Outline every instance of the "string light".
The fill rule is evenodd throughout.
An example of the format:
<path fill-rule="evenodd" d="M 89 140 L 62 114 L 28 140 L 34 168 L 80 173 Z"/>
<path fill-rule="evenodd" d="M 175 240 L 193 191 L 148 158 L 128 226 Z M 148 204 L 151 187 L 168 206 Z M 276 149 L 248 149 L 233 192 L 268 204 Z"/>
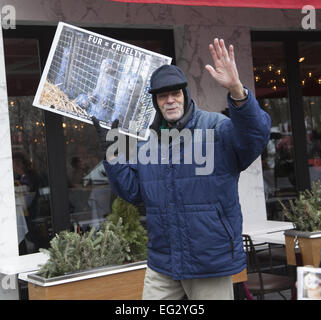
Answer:
<path fill-rule="evenodd" d="M 62 127 L 65 128 L 66 128 L 67 124 L 66 126 L 66 123 L 62 123 Z"/>
<path fill-rule="evenodd" d="M 264 80 L 264 74 L 268 69 L 268 71 L 272 71 L 274 68 L 274 74 L 276 74 L 280 76 L 283 72 L 282 73 L 282 68 L 278 68 L 274 65 L 272 64 L 268 64 L 263 68 L 253 67 L 254 71 L 262 71 L 263 75 L 259 73 L 254 76 L 255 82 L 257 83 L 262 80 Z M 300 81 L 302 86 L 311 85 L 314 83 L 321 85 L 321 77 L 319 78 L 313 77 L 313 72 L 308 70 L 307 74 L 307 78 Z M 275 91 L 277 90 L 277 84 L 279 83 L 286 84 L 287 82 L 286 77 L 282 76 L 279 79 L 276 75 L 275 79 L 270 79 L 265 82 L 264 82 L 267 87 L 269 87 Z M 299 64 L 300 63 L 304 61 L 305 61 L 306 57 L 303 56 L 298 59 Z M 261 83 L 264 85 L 262 82 Z"/>

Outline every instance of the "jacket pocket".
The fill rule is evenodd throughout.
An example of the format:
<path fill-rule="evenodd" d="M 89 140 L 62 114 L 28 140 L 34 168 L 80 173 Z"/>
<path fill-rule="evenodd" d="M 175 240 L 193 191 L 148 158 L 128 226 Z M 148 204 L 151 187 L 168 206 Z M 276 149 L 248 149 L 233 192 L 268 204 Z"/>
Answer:
<path fill-rule="evenodd" d="M 166 227 L 167 224 L 166 217 L 161 211 L 160 207 L 146 207 L 146 222 L 149 241 L 147 247 L 152 250 L 165 253 L 169 251 L 170 246 L 169 241 L 168 231 Z"/>
<path fill-rule="evenodd" d="M 186 243 L 189 247 L 190 261 L 190 267 L 193 273 L 197 274 L 218 273 L 226 270 L 232 261 L 231 254 L 231 234 L 225 229 L 219 216 L 217 208 L 215 204 L 208 204 L 204 205 L 184 206 L 185 211 L 183 215 L 185 231 Z"/>
<path fill-rule="evenodd" d="M 222 206 L 218 203 L 216 206 L 218 216 L 221 223 L 229 239 L 231 250 L 232 258 L 234 258 L 234 232 L 225 214 L 224 213 Z"/>

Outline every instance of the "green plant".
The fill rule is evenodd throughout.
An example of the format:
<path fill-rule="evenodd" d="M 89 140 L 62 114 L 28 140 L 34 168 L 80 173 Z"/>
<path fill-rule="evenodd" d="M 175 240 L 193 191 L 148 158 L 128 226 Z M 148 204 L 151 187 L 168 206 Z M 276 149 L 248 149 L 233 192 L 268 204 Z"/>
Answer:
<path fill-rule="evenodd" d="M 46 264 L 41 267 L 39 272 L 42 277 L 49 278 L 65 274 L 71 272 L 109 265 L 118 265 L 129 259 L 129 255 L 130 250 L 127 242 L 123 236 L 123 228 L 121 218 L 116 224 L 109 222 L 104 222 L 97 231 L 94 226 L 90 231 L 83 234 L 78 233 L 75 225 L 74 232 L 62 231 L 51 240 L 49 249 L 40 249 L 40 251 L 49 254 L 49 258 Z"/>
<path fill-rule="evenodd" d="M 147 244 L 148 240 L 147 233 L 145 229 L 141 224 L 140 219 L 140 215 L 138 209 L 133 205 L 118 197 L 114 201 L 112 205 L 112 213 L 108 216 L 108 220 L 116 224 L 117 224 L 120 219 L 123 221 L 123 228 L 121 232 L 123 236 L 126 240 L 130 248 L 130 259 L 133 263 L 133 261 L 145 260 L 147 257 Z"/>
<path fill-rule="evenodd" d="M 300 192 L 299 197 L 293 201 L 291 199 L 289 202 L 289 208 L 287 207 L 279 200 L 283 210 L 283 212 L 288 219 L 295 225 L 295 229 L 299 231 L 305 231 L 312 232 L 321 230 L 321 185 L 320 181 L 312 183 L 311 191 L 307 190 Z"/>

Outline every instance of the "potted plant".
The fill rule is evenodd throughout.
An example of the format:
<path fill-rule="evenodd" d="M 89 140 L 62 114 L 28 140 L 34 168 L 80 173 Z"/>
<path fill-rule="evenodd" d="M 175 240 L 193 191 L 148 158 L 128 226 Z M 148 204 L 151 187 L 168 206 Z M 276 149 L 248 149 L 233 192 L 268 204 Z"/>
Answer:
<path fill-rule="evenodd" d="M 321 239 L 321 185 L 320 181 L 312 183 L 311 191 L 307 190 L 300 192 L 299 197 L 293 201 L 289 200 L 289 207 L 285 206 L 280 200 L 284 215 L 294 224 L 295 229 L 285 231 L 285 238 L 287 258 L 288 265 L 296 265 L 295 250 L 297 246 L 302 256 L 303 265 L 311 265 L 318 267 L 320 261 Z"/>
<path fill-rule="evenodd" d="M 37 273 L 28 275 L 28 282 L 29 299 L 61 299 L 141 299 L 146 266 L 147 244 L 147 233 L 140 223 L 137 208 L 118 197 L 113 203 L 111 216 L 96 230 L 94 226 L 90 231 L 82 234 L 77 232 L 77 227 L 72 231 L 62 231 L 51 240 L 49 249 L 40 249 L 49 255 L 47 263 L 41 267 Z"/>

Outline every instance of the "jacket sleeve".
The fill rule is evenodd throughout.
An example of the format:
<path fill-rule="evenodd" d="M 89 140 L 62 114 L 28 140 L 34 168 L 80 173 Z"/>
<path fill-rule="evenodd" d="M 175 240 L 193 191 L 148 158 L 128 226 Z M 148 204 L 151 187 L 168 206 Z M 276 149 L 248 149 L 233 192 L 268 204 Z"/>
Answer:
<path fill-rule="evenodd" d="M 242 106 L 238 107 L 233 104 L 229 96 L 227 98 L 229 107 L 230 119 L 223 121 L 220 127 L 220 132 L 225 142 L 231 145 L 236 155 L 239 171 L 245 170 L 265 149 L 269 140 L 270 134 L 271 120 L 269 115 L 261 109 L 253 93 L 248 89 L 248 98 Z"/>
<path fill-rule="evenodd" d="M 119 161 L 119 159 L 123 155 L 119 155 L 119 157 L 113 161 L 109 162 L 104 160 L 103 163 L 106 172 L 110 183 L 112 192 L 127 201 L 135 205 L 142 202 L 140 191 L 138 176 L 137 171 L 137 166 L 124 161 Z"/>

